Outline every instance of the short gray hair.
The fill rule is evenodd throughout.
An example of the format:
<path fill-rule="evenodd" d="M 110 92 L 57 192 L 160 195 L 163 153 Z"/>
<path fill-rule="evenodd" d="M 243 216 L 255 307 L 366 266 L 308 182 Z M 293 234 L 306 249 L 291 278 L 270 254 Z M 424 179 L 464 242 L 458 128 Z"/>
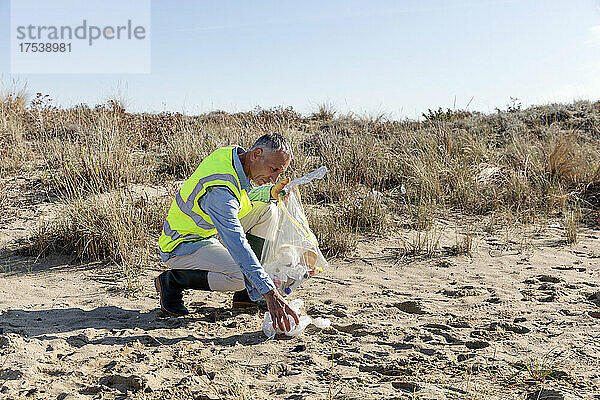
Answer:
<path fill-rule="evenodd" d="M 291 145 L 288 140 L 278 133 L 272 132 L 273 133 L 268 133 L 258 138 L 250 150 L 251 151 L 258 148 L 265 150 L 267 149 L 271 151 L 281 151 L 293 158 L 293 155 Z"/>

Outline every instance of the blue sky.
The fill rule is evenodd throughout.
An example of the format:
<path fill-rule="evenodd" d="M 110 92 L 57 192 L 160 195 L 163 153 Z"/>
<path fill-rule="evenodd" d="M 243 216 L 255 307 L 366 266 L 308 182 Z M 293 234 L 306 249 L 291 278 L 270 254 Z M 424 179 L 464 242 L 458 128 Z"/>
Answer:
<path fill-rule="evenodd" d="M 119 92 L 124 94 L 130 109 L 136 111 L 182 111 L 190 114 L 218 109 L 241 111 L 260 107 L 291 106 L 303 113 L 309 113 L 326 101 L 342 112 L 350 110 L 359 114 L 387 114 L 394 118 L 416 118 L 429 108 L 454 107 L 487 112 L 506 107 L 512 96 L 520 99 L 524 105 L 583 99 L 600 100 L 600 1 L 585 0 L 565 1 L 513 0 L 337 1 L 152 1 L 152 73 L 137 75 L 47 74 L 11 75 L 9 59 L 9 0 L 0 0 L 0 73 L 4 82 L 15 78 L 28 83 L 29 91 L 47 93 L 59 104 L 67 106 L 83 102 L 95 104 Z"/>

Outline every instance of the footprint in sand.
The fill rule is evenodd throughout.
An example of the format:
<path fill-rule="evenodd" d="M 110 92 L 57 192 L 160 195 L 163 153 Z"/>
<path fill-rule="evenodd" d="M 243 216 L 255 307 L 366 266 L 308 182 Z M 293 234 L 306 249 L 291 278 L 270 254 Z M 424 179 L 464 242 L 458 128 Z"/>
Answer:
<path fill-rule="evenodd" d="M 537 278 L 538 281 L 543 282 L 557 283 L 561 282 L 561 279 L 560 278 L 549 275 L 538 275 Z"/>
<path fill-rule="evenodd" d="M 21 379 L 23 377 L 23 373 L 21 370 L 8 368 L 0 370 L 0 382 L 2 381 L 17 380 Z"/>
<path fill-rule="evenodd" d="M 441 291 L 442 294 L 447 297 L 454 298 L 464 297 L 471 296 L 477 296 L 481 294 L 481 291 L 470 285 L 466 285 L 468 286 L 464 286 L 454 289 L 446 289 Z"/>
<path fill-rule="evenodd" d="M 313 305 L 307 309 L 307 314 L 312 317 L 329 317 L 334 316 L 339 318 L 343 318 L 348 316 L 348 312 L 346 306 L 342 304 L 334 304 L 331 300 L 323 305 L 317 306 Z"/>
<path fill-rule="evenodd" d="M 564 400 L 564 395 L 557 390 L 551 389 L 541 389 L 527 394 L 526 400 Z"/>
<path fill-rule="evenodd" d="M 69 337 L 65 339 L 68 344 L 74 347 L 79 348 L 80 348 L 88 344 L 89 344 L 89 339 L 86 335 L 82 333 L 83 334 L 74 335 Z"/>
<path fill-rule="evenodd" d="M 465 346 L 469 349 L 473 350 L 476 349 L 480 349 L 485 348 L 490 346 L 490 343 L 486 341 L 480 340 L 476 340 L 474 341 L 469 341 L 465 342 Z"/>
<path fill-rule="evenodd" d="M 525 334 L 530 332 L 530 329 L 524 326 L 517 324 L 510 323 L 504 322 L 494 322 L 483 328 L 490 331 L 495 331 L 499 328 L 503 329 L 504 331 L 511 332 L 518 334 Z"/>
<path fill-rule="evenodd" d="M 472 327 L 470 322 L 466 319 L 462 317 L 453 316 L 447 321 L 447 325 L 452 327 L 455 328 L 470 328 Z"/>
<path fill-rule="evenodd" d="M 393 306 L 397 308 L 406 313 L 413 314 L 426 314 L 426 312 L 419 301 L 403 301 L 405 302 L 394 303 Z"/>
<path fill-rule="evenodd" d="M 442 337 L 445 339 L 446 343 L 458 344 L 461 343 L 461 340 L 452 334 L 452 327 L 442 324 L 432 323 L 428 323 L 430 324 L 423 325 L 423 329 L 429 332 L 434 335 Z"/>
<path fill-rule="evenodd" d="M 414 374 L 413 368 L 408 367 L 406 361 L 400 361 L 396 360 L 396 361 L 382 363 L 370 364 L 362 364 L 358 367 L 360 372 L 365 372 L 376 375 L 380 375 L 389 377 L 402 376 L 409 376 Z"/>
<path fill-rule="evenodd" d="M 124 376 L 115 374 L 106 376 L 100 378 L 99 383 L 100 385 L 115 389 L 122 393 L 133 392 L 137 392 L 141 390 L 146 387 L 146 381 L 142 378 L 136 375 Z"/>
<path fill-rule="evenodd" d="M 463 362 L 472 358 L 476 357 L 476 354 L 474 353 L 460 353 L 462 354 L 458 354 L 457 359 L 458 362 Z"/>
<path fill-rule="evenodd" d="M 598 319 L 600 319 L 600 311 L 589 311 L 588 315 L 589 314 L 592 317 Z"/>
<path fill-rule="evenodd" d="M 10 347 L 11 342 L 9 337 L 5 336 L 0 336 L 0 349 L 2 349 Z"/>
<path fill-rule="evenodd" d="M 422 389 L 421 388 L 418 384 L 417 384 L 413 382 L 399 381 L 394 381 L 396 382 L 392 382 L 392 386 L 397 389 L 410 393 L 414 393 Z"/>
<path fill-rule="evenodd" d="M 337 331 L 346 333 L 351 334 L 356 337 L 369 335 L 370 334 L 375 334 L 367 325 L 360 323 L 352 323 L 347 325 L 332 324 L 332 327 Z"/>
<path fill-rule="evenodd" d="M 561 292 L 556 284 L 561 282 L 560 278 L 549 275 L 540 275 L 526 279 L 523 283 L 530 285 L 539 285 L 535 288 L 529 287 L 531 288 L 520 290 L 524 301 L 536 300 L 540 302 L 553 302 L 557 300 Z"/>
<path fill-rule="evenodd" d="M 478 329 L 478 330 L 471 331 L 469 335 L 473 338 L 479 340 L 492 340 L 496 339 L 498 335 L 495 334 L 485 329 Z"/>
<path fill-rule="evenodd" d="M 595 292 L 587 296 L 588 300 L 600 307 L 600 291 L 596 292 Z"/>

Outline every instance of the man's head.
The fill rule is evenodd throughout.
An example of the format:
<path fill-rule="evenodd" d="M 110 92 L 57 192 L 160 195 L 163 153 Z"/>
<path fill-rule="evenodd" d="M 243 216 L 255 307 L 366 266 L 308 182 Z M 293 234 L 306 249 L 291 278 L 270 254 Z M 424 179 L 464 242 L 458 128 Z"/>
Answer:
<path fill-rule="evenodd" d="M 277 133 L 269 133 L 260 137 L 246 154 L 245 157 L 244 169 L 249 179 L 259 185 L 263 185 L 269 183 L 276 183 L 279 175 L 287 169 L 293 156 L 290 143 L 284 137 Z"/>

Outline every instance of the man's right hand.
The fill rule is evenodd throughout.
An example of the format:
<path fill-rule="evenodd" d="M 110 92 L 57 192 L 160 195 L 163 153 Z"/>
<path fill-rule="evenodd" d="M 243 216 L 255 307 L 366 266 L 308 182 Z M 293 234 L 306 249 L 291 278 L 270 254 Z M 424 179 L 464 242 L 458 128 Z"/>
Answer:
<path fill-rule="evenodd" d="M 288 176 L 288 178 L 281 180 L 277 183 L 271 187 L 271 197 L 276 200 L 285 200 L 289 197 L 289 193 L 285 195 L 282 196 L 281 193 L 285 186 L 290 182 L 290 178 Z"/>
<path fill-rule="evenodd" d="M 288 315 L 292 316 L 296 324 L 300 323 L 297 313 L 293 310 L 276 290 L 272 290 L 263 295 L 266 300 L 267 307 L 271 315 L 271 318 L 273 322 L 273 328 L 277 330 L 277 326 L 281 331 L 290 331 L 290 323 Z"/>

